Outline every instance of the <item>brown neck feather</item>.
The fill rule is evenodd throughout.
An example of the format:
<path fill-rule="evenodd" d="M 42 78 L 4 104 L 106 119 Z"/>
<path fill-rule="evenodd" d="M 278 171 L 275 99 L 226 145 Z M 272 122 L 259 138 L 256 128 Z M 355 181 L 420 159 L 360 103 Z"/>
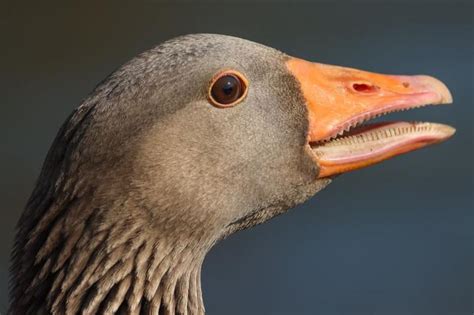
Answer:
<path fill-rule="evenodd" d="M 144 221 L 134 217 L 111 219 L 103 216 L 104 212 L 97 208 L 91 210 L 89 198 L 69 198 L 65 197 L 36 203 L 33 197 L 20 223 L 13 257 L 12 274 L 11 307 L 9 311 L 13 314 L 47 313 L 58 314 L 103 314 L 121 313 L 135 314 L 204 314 L 200 282 L 201 265 L 204 257 L 204 252 L 187 242 L 167 237 L 156 237 L 156 231 L 152 234 Z M 28 217 L 32 218 L 39 208 L 31 208 L 34 204 L 48 208 L 34 225 Z M 132 213 L 137 211 L 120 211 Z"/>
<path fill-rule="evenodd" d="M 124 184 L 124 191 L 128 191 L 126 179 L 127 169 L 121 174 L 114 168 L 110 168 L 116 177 L 105 177 L 92 167 L 96 164 L 113 165 L 114 161 L 100 162 L 87 156 L 88 149 L 86 131 L 91 120 L 91 114 L 100 97 L 101 89 L 74 112 L 60 130 L 47 157 L 37 184 L 19 221 L 12 256 L 10 293 L 11 300 L 10 314 L 90 314 L 95 313 L 158 314 L 204 314 L 200 283 L 200 272 L 206 249 L 201 248 L 199 240 L 189 244 L 189 236 L 172 224 L 153 224 L 153 213 L 132 201 L 130 196 L 114 187 L 114 183 Z"/>

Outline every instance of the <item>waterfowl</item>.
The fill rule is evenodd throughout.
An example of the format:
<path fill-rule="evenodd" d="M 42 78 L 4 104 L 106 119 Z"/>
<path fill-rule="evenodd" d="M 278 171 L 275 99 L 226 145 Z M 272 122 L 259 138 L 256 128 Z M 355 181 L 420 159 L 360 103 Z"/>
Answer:
<path fill-rule="evenodd" d="M 308 199 L 329 184 L 336 175 L 371 165 L 400 154 L 443 141 L 453 135 L 454 127 L 435 123 L 394 122 L 369 124 L 365 121 L 387 113 L 426 105 L 452 103 L 452 97 L 444 84 L 432 77 L 382 75 L 359 70 L 308 62 L 256 43 L 234 37 L 208 34 L 195 34 L 175 38 L 139 55 L 121 67 L 100 83 L 63 124 L 48 154 L 35 188 L 19 221 L 12 257 L 10 313 L 15 314 L 113 314 L 204 314 L 204 307 L 200 285 L 200 270 L 205 255 L 216 242 L 235 232 L 261 223 Z"/>

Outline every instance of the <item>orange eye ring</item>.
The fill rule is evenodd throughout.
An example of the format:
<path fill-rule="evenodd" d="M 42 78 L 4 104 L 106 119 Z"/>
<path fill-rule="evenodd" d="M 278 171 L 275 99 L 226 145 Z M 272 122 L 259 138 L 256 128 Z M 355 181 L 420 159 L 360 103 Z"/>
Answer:
<path fill-rule="evenodd" d="M 214 75 L 209 85 L 208 96 L 209 101 L 215 106 L 221 108 L 227 108 L 232 107 L 238 104 L 246 97 L 248 90 L 248 80 L 239 72 L 235 70 L 226 70 Z"/>

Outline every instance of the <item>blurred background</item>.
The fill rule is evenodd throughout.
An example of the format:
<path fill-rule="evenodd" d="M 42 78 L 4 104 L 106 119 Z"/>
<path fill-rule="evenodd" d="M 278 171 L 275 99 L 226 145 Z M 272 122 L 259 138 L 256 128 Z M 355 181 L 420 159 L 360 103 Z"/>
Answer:
<path fill-rule="evenodd" d="M 443 144 L 402 156 L 373 167 L 342 176 L 308 202 L 265 224 L 237 234 L 216 246 L 207 257 L 203 269 L 203 288 L 208 314 L 472 314 L 474 290 L 473 120 L 474 116 L 473 88 L 474 54 L 473 1 L 409 1 L 371 2 L 354 0 L 349 2 L 239 2 L 234 1 L 180 2 L 146 1 L 80 3 L 74 6 L 41 2 L 34 3 L 6 1 L 0 7 L 1 56 L 0 61 L 0 144 L 0 211 L 0 312 L 7 310 L 8 265 L 15 224 L 32 189 L 47 151 L 61 123 L 99 81 L 133 56 L 167 39 L 186 33 L 207 32 L 234 35 L 269 45 L 292 55 L 319 62 L 349 66 L 382 73 L 435 75 L 446 83 L 454 94 L 455 106 L 432 107 L 391 115 L 388 119 L 422 120 L 448 123 L 458 128 L 455 137 Z"/>

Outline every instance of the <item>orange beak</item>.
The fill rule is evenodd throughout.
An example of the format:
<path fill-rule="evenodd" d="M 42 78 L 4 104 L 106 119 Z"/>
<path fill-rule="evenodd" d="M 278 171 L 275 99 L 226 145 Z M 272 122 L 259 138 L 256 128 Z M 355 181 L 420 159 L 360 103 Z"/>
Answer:
<path fill-rule="evenodd" d="M 399 76 L 378 74 L 354 69 L 308 62 L 297 58 L 291 58 L 287 60 L 286 66 L 300 84 L 302 94 L 306 102 L 309 122 L 308 140 L 320 169 L 319 177 L 327 177 L 374 164 L 397 155 L 448 139 L 455 132 L 454 128 L 445 125 L 429 123 L 397 123 L 366 126 L 347 132 L 352 128 L 372 118 L 391 112 L 432 104 L 444 104 L 453 102 L 448 88 L 440 81 L 430 76 Z"/>

